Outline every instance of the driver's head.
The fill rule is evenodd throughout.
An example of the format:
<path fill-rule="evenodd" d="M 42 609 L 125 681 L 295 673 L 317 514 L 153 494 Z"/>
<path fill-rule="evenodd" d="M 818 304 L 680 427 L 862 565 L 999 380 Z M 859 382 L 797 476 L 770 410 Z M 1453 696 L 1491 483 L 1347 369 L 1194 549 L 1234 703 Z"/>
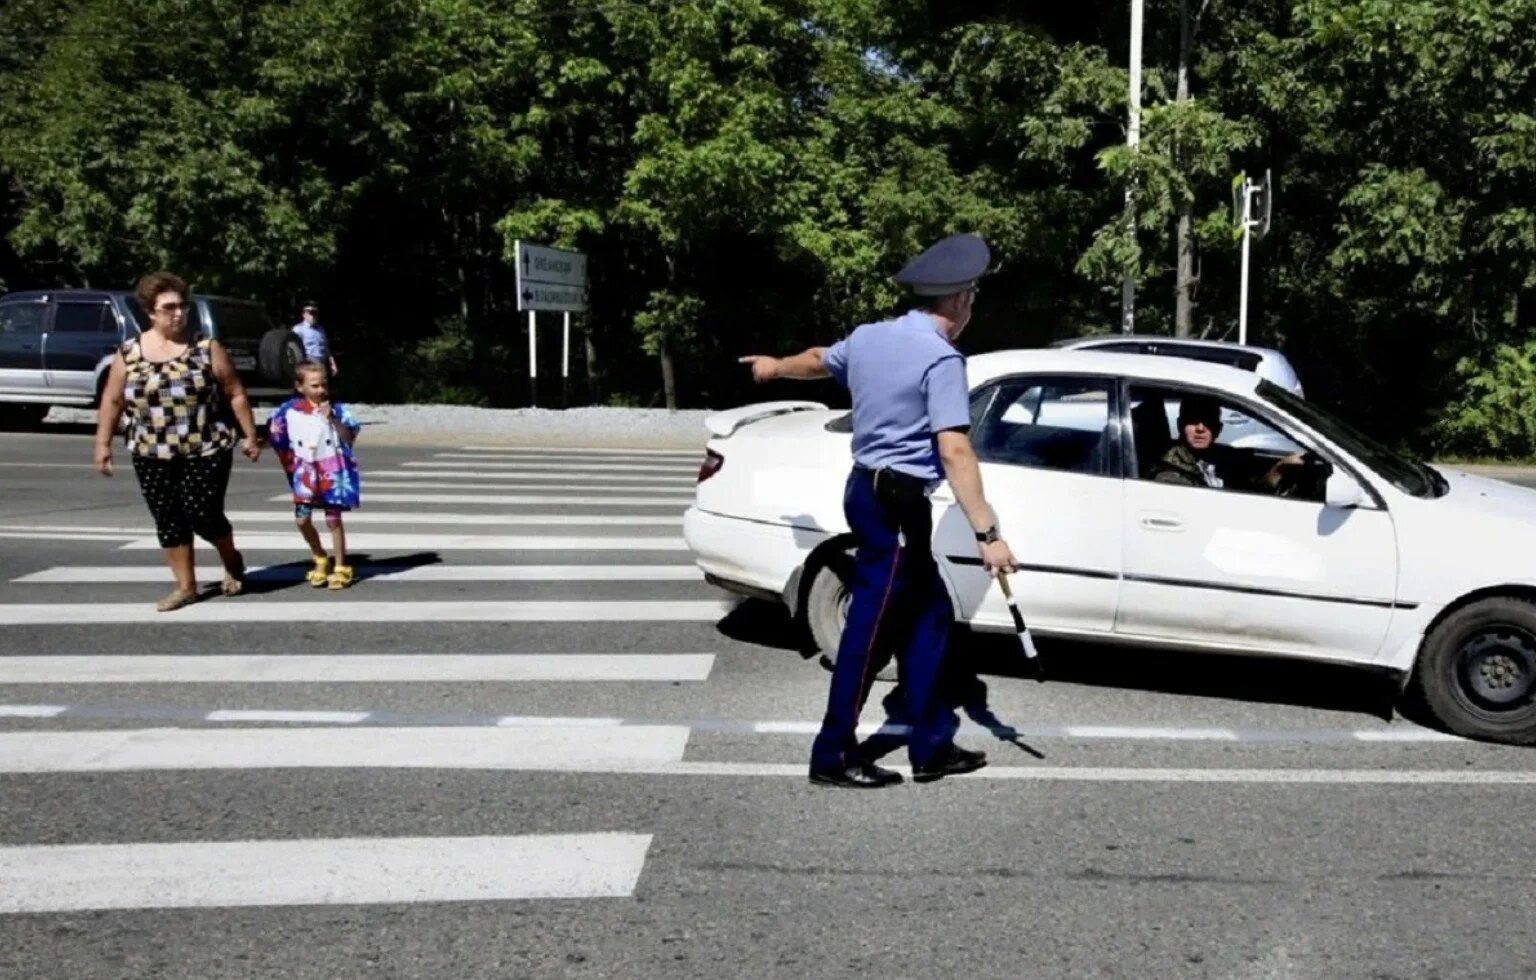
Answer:
<path fill-rule="evenodd" d="M 1213 398 L 1202 395 L 1189 395 L 1182 398 L 1178 419 L 1181 441 L 1197 454 L 1208 450 L 1218 437 L 1222 428 L 1220 404 Z"/>

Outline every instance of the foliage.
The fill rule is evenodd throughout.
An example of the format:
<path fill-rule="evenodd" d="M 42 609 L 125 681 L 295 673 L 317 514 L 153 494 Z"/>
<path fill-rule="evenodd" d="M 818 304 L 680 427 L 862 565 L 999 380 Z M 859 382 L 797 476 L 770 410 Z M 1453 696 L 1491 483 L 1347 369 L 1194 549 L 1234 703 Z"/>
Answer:
<path fill-rule="evenodd" d="M 1536 389 L 1536 340 L 1517 345 L 1498 345 L 1485 363 L 1466 358 L 1457 365 L 1456 374 L 1461 386 L 1461 394 L 1448 405 L 1431 428 L 1435 448 L 1444 453 L 1477 457 L 1482 456 L 1528 458 L 1536 455 L 1536 400 L 1530 396 Z"/>

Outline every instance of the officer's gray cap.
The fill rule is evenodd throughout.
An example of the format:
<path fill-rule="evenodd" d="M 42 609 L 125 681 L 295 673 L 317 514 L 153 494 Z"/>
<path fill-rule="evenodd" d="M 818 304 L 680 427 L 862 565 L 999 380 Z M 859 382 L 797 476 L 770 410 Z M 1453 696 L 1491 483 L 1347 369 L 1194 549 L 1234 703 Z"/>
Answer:
<path fill-rule="evenodd" d="M 971 234 L 955 234 L 940 240 L 911 261 L 895 277 L 896 281 L 907 286 L 918 296 L 934 297 L 950 295 L 974 288 L 977 279 L 986 272 L 991 261 L 990 249 L 979 235 Z"/>

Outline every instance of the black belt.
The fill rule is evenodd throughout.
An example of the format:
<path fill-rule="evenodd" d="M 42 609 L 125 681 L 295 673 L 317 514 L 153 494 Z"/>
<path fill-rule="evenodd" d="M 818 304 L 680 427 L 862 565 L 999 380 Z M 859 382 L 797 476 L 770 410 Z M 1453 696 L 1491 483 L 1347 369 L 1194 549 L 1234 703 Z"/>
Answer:
<path fill-rule="evenodd" d="M 878 496 L 885 491 L 901 497 L 926 496 L 928 489 L 928 480 L 887 467 L 871 468 L 856 464 L 854 468 L 855 472 L 869 475 L 873 488 Z"/>

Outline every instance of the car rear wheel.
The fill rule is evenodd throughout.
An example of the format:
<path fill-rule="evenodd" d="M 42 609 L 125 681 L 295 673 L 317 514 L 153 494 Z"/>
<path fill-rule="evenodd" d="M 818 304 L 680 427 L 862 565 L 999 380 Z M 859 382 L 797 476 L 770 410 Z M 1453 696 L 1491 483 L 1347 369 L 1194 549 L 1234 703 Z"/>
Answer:
<path fill-rule="evenodd" d="M 270 383 L 285 386 L 293 384 L 293 368 L 306 357 L 303 346 L 299 338 L 289 330 L 276 328 L 266 332 L 261 339 L 258 350 L 258 366 L 263 377 Z"/>
<path fill-rule="evenodd" d="M 853 552 L 849 549 L 830 550 L 817 563 L 807 591 L 803 607 L 805 624 L 814 644 L 830 663 L 835 663 L 841 636 L 846 623 L 850 596 L 849 587 L 853 566 Z"/>
<path fill-rule="evenodd" d="M 1520 745 L 1536 745 L 1536 603 L 1511 597 L 1495 597 L 1474 602 L 1447 617 L 1432 630 L 1424 642 L 1414 676 L 1414 684 L 1427 707 L 1451 732 L 1468 737 Z"/>

